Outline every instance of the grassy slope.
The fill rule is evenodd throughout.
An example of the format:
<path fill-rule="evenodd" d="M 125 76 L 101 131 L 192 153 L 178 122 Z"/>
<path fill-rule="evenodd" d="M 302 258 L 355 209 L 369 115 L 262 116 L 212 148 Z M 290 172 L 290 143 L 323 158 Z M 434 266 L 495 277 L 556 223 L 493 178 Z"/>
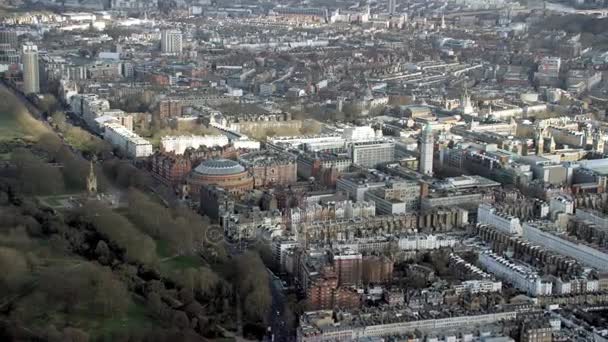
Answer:
<path fill-rule="evenodd" d="M 36 141 L 41 135 L 50 131 L 46 126 L 39 121 L 33 118 L 28 111 L 19 101 L 15 96 L 6 90 L 0 88 L 0 112 L 0 142 L 17 138 L 34 141 Z"/>

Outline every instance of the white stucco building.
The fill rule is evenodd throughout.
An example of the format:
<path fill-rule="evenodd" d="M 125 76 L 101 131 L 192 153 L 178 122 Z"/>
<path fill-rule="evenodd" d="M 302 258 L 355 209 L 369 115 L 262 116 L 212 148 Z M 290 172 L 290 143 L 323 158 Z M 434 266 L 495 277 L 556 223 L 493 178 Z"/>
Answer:
<path fill-rule="evenodd" d="M 154 152 L 151 143 L 121 125 L 116 123 L 110 123 L 105 126 L 104 139 L 128 157 L 131 158 L 139 158 L 149 156 Z"/>
<path fill-rule="evenodd" d="M 224 146 L 229 144 L 229 140 L 227 136 L 223 135 L 190 135 L 188 136 L 166 136 L 161 138 L 160 147 L 165 152 L 173 152 L 177 154 L 183 154 L 187 148 L 192 148 L 196 149 L 202 146 L 208 147 L 219 146 Z"/>

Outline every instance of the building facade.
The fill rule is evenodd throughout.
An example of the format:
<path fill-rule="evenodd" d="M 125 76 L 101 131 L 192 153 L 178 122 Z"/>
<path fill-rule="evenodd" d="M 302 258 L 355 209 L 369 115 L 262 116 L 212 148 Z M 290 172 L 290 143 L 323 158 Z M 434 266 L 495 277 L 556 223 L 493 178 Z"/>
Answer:
<path fill-rule="evenodd" d="M 186 178 L 192 169 L 192 165 L 190 159 L 183 156 L 179 156 L 174 154 L 170 154 L 157 152 L 151 158 L 151 169 L 153 176 L 165 184 L 175 186 L 181 184 Z"/>
<path fill-rule="evenodd" d="M 499 230 L 509 234 L 522 235 L 522 227 L 519 218 L 501 213 L 496 210 L 496 208 L 484 203 L 479 205 L 477 212 L 477 223 L 491 225 L 495 227 Z"/>
<path fill-rule="evenodd" d="M 552 294 L 553 283 L 543 279 L 535 272 L 525 266 L 516 264 L 508 260 L 493 253 L 487 252 L 479 254 L 479 264 L 491 273 L 511 284 L 516 288 L 532 296 L 546 296 Z"/>
<path fill-rule="evenodd" d="M 114 147 L 126 156 L 133 159 L 138 158 L 147 157 L 153 154 L 153 148 L 151 143 L 119 124 L 115 123 L 110 123 L 105 126 L 104 136 L 104 140 L 106 140 Z"/>
<path fill-rule="evenodd" d="M 347 286 L 360 284 L 362 279 L 362 254 L 349 249 L 343 249 L 345 250 L 332 251 L 332 261 L 337 277 L 339 286 Z"/>
<path fill-rule="evenodd" d="M 234 195 L 240 196 L 248 191 L 253 189 L 253 178 L 249 172 L 241 165 L 237 162 L 226 159 L 214 159 L 205 161 L 192 170 L 186 181 L 190 187 L 190 191 L 193 196 L 197 196 L 202 186 L 213 185 L 221 188 Z"/>
<path fill-rule="evenodd" d="M 393 277 L 393 271 L 394 265 L 393 261 L 386 257 L 369 255 L 371 256 L 363 256 L 362 263 L 362 284 L 378 284 L 387 283 L 391 281 Z"/>
<path fill-rule="evenodd" d="M 355 142 L 350 145 L 350 151 L 353 164 L 355 164 L 363 167 L 372 168 L 377 166 L 378 164 L 393 161 L 395 156 L 395 143 L 387 141 L 371 141 L 367 142 Z"/>
<path fill-rule="evenodd" d="M 420 183 L 413 181 L 404 180 L 402 181 L 392 181 L 387 183 L 385 187 L 382 187 L 368 191 L 365 193 L 364 197 L 366 201 L 371 201 L 375 203 L 377 214 L 381 215 L 386 214 L 403 214 L 412 212 L 418 210 L 420 202 Z"/>
<path fill-rule="evenodd" d="M 184 154 L 185 151 L 190 148 L 197 149 L 201 147 L 225 146 L 229 144 L 229 140 L 227 136 L 223 135 L 205 135 L 201 136 L 197 135 L 190 135 L 188 136 L 166 136 L 161 138 L 160 145 L 161 150 L 165 152 L 172 152 L 178 154 Z"/>
<path fill-rule="evenodd" d="M 254 187 L 264 187 L 276 185 L 282 185 L 287 186 L 297 182 L 297 167 L 296 158 L 290 154 L 267 151 L 257 151 L 239 156 L 239 161 L 244 165 L 252 172 L 254 180 Z"/>

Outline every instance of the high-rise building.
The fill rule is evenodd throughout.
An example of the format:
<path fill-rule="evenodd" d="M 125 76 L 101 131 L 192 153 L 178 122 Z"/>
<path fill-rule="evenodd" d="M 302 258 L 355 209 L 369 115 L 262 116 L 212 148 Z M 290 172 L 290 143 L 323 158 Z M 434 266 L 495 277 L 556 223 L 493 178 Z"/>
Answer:
<path fill-rule="evenodd" d="M 161 33 L 161 52 L 169 54 L 181 54 L 183 49 L 182 42 L 183 39 L 181 31 L 177 30 L 163 30 Z"/>
<path fill-rule="evenodd" d="M 22 54 L 23 74 L 23 90 L 25 94 L 38 93 L 40 92 L 39 67 L 38 54 L 38 50 L 37 46 L 30 43 L 28 43 L 23 46 Z"/>
<path fill-rule="evenodd" d="M 396 0 L 388 0 L 388 13 L 390 14 L 394 14 L 396 11 Z"/>
<path fill-rule="evenodd" d="M 18 48 L 18 36 L 16 31 L 8 30 L 0 30 L 0 44 L 9 44 L 11 48 Z"/>
<path fill-rule="evenodd" d="M 21 57 L 19 51 L 18 51 L 10 45 L 12 44 L 4 43 L 0 43 L 0 64 L 18 64 L 20 61 Z"/>
<path fill-rule="evenodd" d="M 434 142 L 432 128 L 430 124 L 427 124 L 421 133 L 420 140 L 420 154 L 419 171 L 424 174 L 429 175 L 433 175 L 433 158 Z"/>

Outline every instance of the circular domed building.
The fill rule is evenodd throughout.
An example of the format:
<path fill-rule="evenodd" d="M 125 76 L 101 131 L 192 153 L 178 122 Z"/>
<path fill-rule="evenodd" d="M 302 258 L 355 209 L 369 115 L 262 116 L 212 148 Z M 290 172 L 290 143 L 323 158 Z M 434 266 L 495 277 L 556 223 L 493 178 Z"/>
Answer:
<path fill-rule="evenodd" d="M 194 194 L 200 193 L 200 187 L 207 185 L 215 185 L 222 188 L 228 192 L 236 195 L 240 195 L 253 188 L 254 183 L 252 175 L 242 165 L 235 161 L 226 159 L 211 159 L 203 162 L 193 169 L 186 181 L 190 187 L 190 191 Z"/>

